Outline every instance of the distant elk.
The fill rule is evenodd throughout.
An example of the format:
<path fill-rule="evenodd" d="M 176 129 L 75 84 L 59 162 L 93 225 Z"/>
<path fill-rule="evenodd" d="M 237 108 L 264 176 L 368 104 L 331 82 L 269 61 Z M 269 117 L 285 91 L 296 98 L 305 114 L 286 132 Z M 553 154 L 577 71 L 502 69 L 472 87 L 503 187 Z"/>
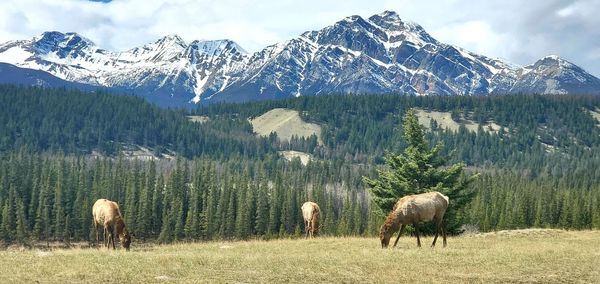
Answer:
<path fill-rule="evenodd" d="M 449 203 L 449 198 L 438 192 L 429 192 L 420 194 L 411 195 L 400 198 L 394 206 L 393 210 L 387 217 L 380 229 L 380 237 L 382 248 L 388 247 L 391 236 L 400 228 L 400 231 L 394 243 L 395 248 L 406 225 L 410 224 L 414 227 L 417 240 L 417 245 L 421 247 L 418 224 L 422 222 L 428 222 L 435 219 L 436 227 L 436 233 L 431 247 L 435 246 L 440 231 L 443 237 L 443 244 L 446 248 L 446 232 L 443 223 L 443 218 Z"/>
<path fill-rule="evenodd" d="M 320 209 L 316 202 L 305 202 L 301 208 L 304 220 L 305 230 L 305 238 L 317 236 L 319 231 Z"/>
<path fill-rule="evenodd" d="M 98 199 L 93 206 L 92 210 L 96 231 L 96 237 L 98 246 L 100 245 L 99 232 L 99 227 L 103 226 L 103 245 L 109 248 L 112 243 L 112 248 L 115 249 L 115 234 L 117 234 L 119 238 L 122 247 L 129 251 L 131 241 L 131 237 L 127 229 L 117 203 L 106 199 Z"/>

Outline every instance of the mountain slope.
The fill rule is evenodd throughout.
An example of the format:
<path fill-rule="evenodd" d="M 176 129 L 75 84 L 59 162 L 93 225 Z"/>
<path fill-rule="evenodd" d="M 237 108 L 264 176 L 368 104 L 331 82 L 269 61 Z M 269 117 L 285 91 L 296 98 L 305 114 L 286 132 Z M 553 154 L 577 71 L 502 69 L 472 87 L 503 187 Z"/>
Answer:
<path fill-rule="evenodd" d="M 5 63 L 0 63 L 0 84 L 13 84 L 29 86 L 37 86 L 47 88 L 70 88 L 88 91 L 92 91 L 97 89 L 100 87 L 63 80 L 47 72 L 38 70 L 17 67 L 13 65 Z"/>
<path fill-rule="evenodd" d="M 249 54 L 233 41 L 225 40 L 186 42 L 176 35 L 170 35 L 151 43 L 122 52 L 114 52 L 101 49 L 89 40 L 74 33 L 47 32 L 30 40 L 11 41 L 0 45 L 0 61 L 27 68 L 46 71 L 64 80 L 127 90 L 144 95 L 148 99 L 162 106 L 180 106 L 190 103 L 223 101 L 228 102 L 248 101 L 334 93 L 397 93 L 413 95 L 479 95 L 518 93 L 577 93 L 600 94 L 600 80 L 572 63 L 555 56 L 547 56 L 529 66 L 517 67 L 505 62 L 469 52 L 461 48 L 439 42 L 417 24 L 404 21 L 394 12 L 386 11 L 366 19 L 359 16 L 351 16 L 321 30 L 305 32 L 296 38 L 267 47 L 253 54 Z"/>

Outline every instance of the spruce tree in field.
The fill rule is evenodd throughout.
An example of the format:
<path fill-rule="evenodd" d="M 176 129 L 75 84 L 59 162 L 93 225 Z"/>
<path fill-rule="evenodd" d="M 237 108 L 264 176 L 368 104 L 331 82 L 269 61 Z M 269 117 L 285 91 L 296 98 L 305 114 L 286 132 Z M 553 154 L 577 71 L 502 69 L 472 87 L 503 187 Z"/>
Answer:
<path fill-rule="evenodd" d="M 377 178 L 364 177 L 364 181 L 370 188 L 374 202 L 384 215 L 391 211 L 396 201 L 403 196 L 432 191 L 438 191 L 448 196 L 450 201 L 449 207 L 444 218 L 447 228 L 454 231 L 460 224 L 456 214 L 471 200 L 475 193 L 468 186 L 478 175 L 467 176 L 463 175 L 464 163 L 459 163 L 447 166 L 448 156 L 442 156 L 440 153 L 443 147 L 441 142 L 431 148 L 424 135 L 424 127 L 419 124 L 415 112 L 411 109 L 405 114 L 403 128 L 404 132 L 403 136 L 407 146 L 402 154 L 387 153 L 385 159 L 388 168 L 384 170 L 377 170 Z"/>

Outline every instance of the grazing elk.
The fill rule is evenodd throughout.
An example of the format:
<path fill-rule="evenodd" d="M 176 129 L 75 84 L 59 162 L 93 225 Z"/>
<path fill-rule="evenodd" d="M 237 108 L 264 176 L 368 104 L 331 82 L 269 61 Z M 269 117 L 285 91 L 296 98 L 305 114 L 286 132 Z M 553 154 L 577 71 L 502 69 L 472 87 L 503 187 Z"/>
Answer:
<path fill-rule="evenodd" d="M 117 203 L 106 199 L 99 199 L 94 204 L 92 210 L 96 231 L 97 243 L 100 244 L 99 233 L 98 231 L 100 226 L 103 226 L 104 246 L 108 247 L 112 244 L 113 249 L 115 249 L 115 232 L 118 236 L 122 247 L 129 251 L 131 241 L 131 237 L 126 227 Z"/>
<path fill-rule="evenodd" d="M 438 192 L 428 192 L 420 194 L 411 195 L 400 198 L 394 206 L 393 210 L 387 217 L 380 229 L 380 237 L 382 248 L 388 247 L 391 236 L 400 228 L 400 231 L 395 241 L 394 246 L 395 247 L 406 225 L 410 224 L 414 226 L 417 239 L 417 245 L 421 247 L 419 234 L 418 223 L 435 220 L 436 224 L 436 231 L 432 246 L 435 246 L 440 230 L 443 237 L 443 244 L 446 248 L 446 232 L 443 225 L 443 218 L 449 203 L 448 197 Z"/>
<path fill-rule="evenodd" d="M 304 220 L 305 230 L 305 236 L 307 239 L 310 235 L 311 238 L 318 235 L 319 228 L 320 210 L 319 206 L 314 202 L 305 202 L 301 208 Z"/>

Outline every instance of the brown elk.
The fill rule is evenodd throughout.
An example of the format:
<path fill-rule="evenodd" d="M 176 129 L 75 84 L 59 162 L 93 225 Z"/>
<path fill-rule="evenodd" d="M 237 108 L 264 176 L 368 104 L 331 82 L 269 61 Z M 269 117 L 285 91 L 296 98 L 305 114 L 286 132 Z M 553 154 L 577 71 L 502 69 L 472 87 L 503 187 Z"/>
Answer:
<path fill-rule="evenodd" d="M 304 220 L 305 230 L 305 238 L 312 237 L 318 235 L 319 227 L 320 209 L 318 205 L 314 202 L 305 202 L 301 208 Z"/>
<path fill-rule="evenodd" d="M 445 248 L 447 244 L 446 239 L 446 232 L 443 226 L 443 218 L 449 203 L 448 197 L 438 192 L 428 192 L 420 194 L 406 196 L 399 199 L 395 205 L 392 211 L 387 217 L 380 229 L 380 237 L 382 248 L 388 247 L 391 236 L 400 228 L 400 231 L 395 241 L 394 246 L 395 247 L 406 225 L 411 224 L 415 228 L 415 232 L 417 239 L 417 245 L 421 247 L 419 235 L 418 223 L 435 220 L 436 224 L 436 231 L 432 246 L 434 246 L 441 231 L 443 238 L 443 244 Z"/>
<path fill-rule="evenodd" d="M 115 249 L 115 234 L 117 234 L 121 243 L 121 246 L 128 250 L 129 250 L 131 242 L 131 237 L 126 227 L 117 203 L 106 199 L 99 199 L 94 204 L 92 210 L 96 231 L 97 244 L 100 245 L 99 232 L 99 227 L 102 226 L 104 239 L 103 245 L 109 248 L 112 243 L 112 248 Z"/>

